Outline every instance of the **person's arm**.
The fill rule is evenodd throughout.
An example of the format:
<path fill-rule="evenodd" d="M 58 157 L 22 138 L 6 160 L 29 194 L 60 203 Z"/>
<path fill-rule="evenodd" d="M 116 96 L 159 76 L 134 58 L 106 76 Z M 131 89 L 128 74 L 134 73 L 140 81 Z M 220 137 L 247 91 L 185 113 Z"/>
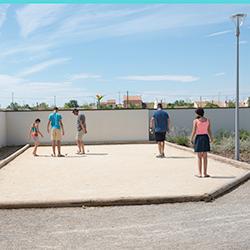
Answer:
<path fill-rule="evenodd" d="M 208 133 L 211 143 L 213 140 L 211 129 L 211 125 L 210 120 L 208 120 L 209 123 L 208 128 Z"/>
<path fill-rule="evenodd" d="M 50 133 L 50 127 L 51 121 L 49 119 L 47 126 L 47 132 Z"/>
<path fill-rule="evenodd" d="M 193 127 L 191 137 L 191 142 L 193 143 L 194 142 L 194 138 L 196 133 L 196 120 L 194 120 L 193 123 Z"/>
<path fill-rule="evenodd" d="M 152 117 L 150 121 L 150 129 L 153 129 L 154 127 L 154 117 Z"/>
<path fill-rule="evenodd" d="M 64 128 L 63 123 L 61 118 L 60 123 L 60 125 L 62 129 L 62 135 L 66 134 L 64 132 Z"/>

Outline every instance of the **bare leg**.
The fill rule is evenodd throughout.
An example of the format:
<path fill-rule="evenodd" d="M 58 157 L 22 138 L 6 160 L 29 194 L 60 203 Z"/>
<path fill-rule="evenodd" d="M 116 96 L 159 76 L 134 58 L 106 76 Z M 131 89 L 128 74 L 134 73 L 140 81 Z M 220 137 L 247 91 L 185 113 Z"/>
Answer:
<path fill-rule="evenodd" d="M 80 151 L 84 154 L 85 154 L 84 143 L 83 141 L 80 141 L 81 145 L 81 150 L 83 151 Z"/>
<path fill-rule="evenodd" d="M 202 176 L 202 154 L 200 151 L 198 154 L 198 164 L 199 176 Z"/>
<path fill-rule="evenodd" d="M 158 142 L 158 147 L 159 153 L 161 156 L 161 142 Z"/>
<path fill-rule="evenodd" d="M 55 150 L 56 146 L 56 141 L 54 139 L 52 142 L 52 148 L 54 157 L 56 154 Z"/>
<path fill-rule="evenodd" d="M 78 151 L 80 154 L 81 150 L 81 141 L 79 140 L 76 141 L 78 147 Z"/>
<path fill-rule="evenodd" d="M 37 149 L 39 145 L 39 142 L 35 142 L 34 146 L 33 155 L 37 155 Z"/>
<path fill-rule="evenodd" d="M 57 144 L 58 155 L 61 155 L 61 141 L 59 140 L 58 139 Z"/>
<path fill-rule="evenodd" d="M 204 172 L 204 176 L 207 176 L 207 152 L 203 152 L 203 164 L 204 170 L 203 168 Z"/>
<path fill-rule="evenodd" d="M 164 154 L 165 147 L 165 142 L 163 140 L 162 145 L 162 154 L 164 157 L 165 153 Z"/>

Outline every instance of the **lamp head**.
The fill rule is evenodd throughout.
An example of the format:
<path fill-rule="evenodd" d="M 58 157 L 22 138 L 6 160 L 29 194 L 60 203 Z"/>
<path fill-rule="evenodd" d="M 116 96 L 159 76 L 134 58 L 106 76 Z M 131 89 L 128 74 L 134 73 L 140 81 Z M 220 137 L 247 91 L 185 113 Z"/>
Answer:
<path fill-rule="evenodd" d="M 238 13 L 231 16 L 232 21 L 235 23 L 236 26 L 239 22 L 239 26 L 241 26 L 243 24 L 245 17 L 246 19 L 247 14 L 242 13 Z"/>

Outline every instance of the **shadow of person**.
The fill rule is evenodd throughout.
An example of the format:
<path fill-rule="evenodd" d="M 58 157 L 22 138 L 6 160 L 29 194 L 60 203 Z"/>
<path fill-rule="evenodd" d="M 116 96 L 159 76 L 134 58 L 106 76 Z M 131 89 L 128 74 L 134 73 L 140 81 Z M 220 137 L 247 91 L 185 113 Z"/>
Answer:
<path fill-rule="evenodd" d="M 233 176 L 210 176 L 210 178 L 217 179 L 233 179 L 237 177 Z"/>
<path fill-rule="evenodd" d="M 164 158 L 175 159 L 192 159 L 196 157 L 194 156 L 187 157 L 183 156 L 167 156 Z"/>
<path fill-rule="evenodd" d="M 104 156 L 109 154 L 107 153 L 86 153 L 86 155 L 91 155 L 100 156 Z"/>

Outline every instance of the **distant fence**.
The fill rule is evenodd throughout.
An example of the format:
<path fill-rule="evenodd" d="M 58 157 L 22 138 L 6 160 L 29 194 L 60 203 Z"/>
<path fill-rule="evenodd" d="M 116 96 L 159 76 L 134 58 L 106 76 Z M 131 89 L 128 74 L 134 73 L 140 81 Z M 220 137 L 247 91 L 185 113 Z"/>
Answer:
<path fill-rule="evenodd" d="M 102 143 L 109 142 L 141 142 L 149 140 L 149 121 L 153 114 L 154 110 L 148 110 L 102 110 L 84 111 L 87 121 L 88 133 L 85 137 L 85 141 L 89 143 L 94 143 L 98 142 Z M 28 132 L 31 124 L 36 118 L 40 118 L 42 122 L 40 128 L 45 136 L 41 141 L 44 143 L 50 143 L 50 138 L 46 131 L 46 127 L 50 111 L 7 111 L 5 112 L 0 112 L 0 146 L 7 145 L 18 145 L 30 142 L 28 136 Z M 218 109 L 205 109 L 206 116 L 210 118 L 212 122 L 212 128 L 213 132 L 223 129 L 233 131 L 234 129 L 234 109 L 222 108 Z M 192 127 L 192 122 L 195 116 L 194 109 L 169 109 L 168 112 L 173 126 L 179 129 L 184 129 L 190 132 Z M 71 143 L 75 141 L 76 133 L 76 118 L 71 111 L 61 111 L 65 128 L 65 135 L 63 138 L 63 144 Z M 250 130 L 250 108 L 240 108 L 240 129 Z"/>

